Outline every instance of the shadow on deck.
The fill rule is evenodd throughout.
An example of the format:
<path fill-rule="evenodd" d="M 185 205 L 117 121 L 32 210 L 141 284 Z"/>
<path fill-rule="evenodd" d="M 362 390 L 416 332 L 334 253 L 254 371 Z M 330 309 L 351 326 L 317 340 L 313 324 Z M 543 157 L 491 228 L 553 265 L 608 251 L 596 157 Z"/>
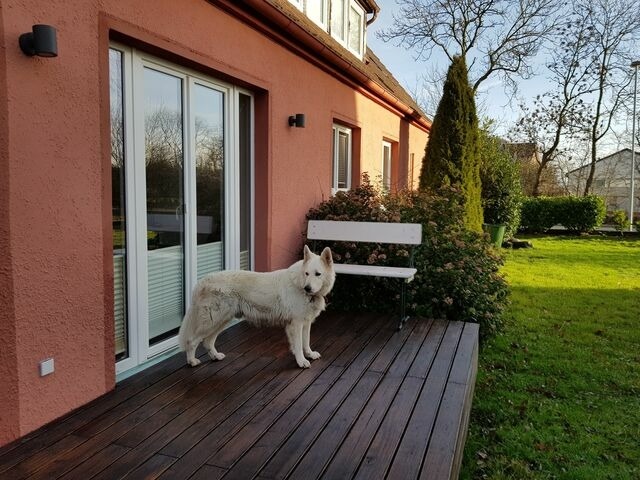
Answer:
<path fill-rule="evenodd" d="M 438 480 L 458 477 L 477 369 L 478 325 L 412 318 L 401 332 L 395 332 L 395 321 L 387 314 L 323 314 L 312 330 L 312 347 L 322 353 L 322 358 L 313 362 L 310 369 L 300 370 L 288 350 L 282 329 L 255 329 L 241 323 L 225 331 L 218 339 L 219 350 L 228 354 L 222 362 L 205 361 L 197 368 L 186 367 L 183 353 L 175 356 L 119 383 L 114 391 L 0 450 L 0 477 L 4 479 L 41 478 L 89 478 L 236 479 L 327 478 L 400 479 L 425 478 Z"/>

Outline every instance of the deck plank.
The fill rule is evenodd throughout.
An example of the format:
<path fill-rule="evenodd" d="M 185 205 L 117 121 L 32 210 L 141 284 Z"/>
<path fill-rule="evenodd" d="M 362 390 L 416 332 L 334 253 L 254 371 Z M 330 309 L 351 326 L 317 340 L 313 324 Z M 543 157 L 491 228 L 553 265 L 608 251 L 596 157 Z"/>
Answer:
<path fill-rule="evenodd" d="M 220 335 L 219 346 L 228 356 L 221 362 L 210 362 L 200 348 L 203 364 L 195 368 L 186 367 L 183 352 L 119 383 L 115 390 L 10 445 L 0 448 L 0 477 L 4 479 L 114 479 L 118 478 L 205 479 L 262 479 L 369 478 L 436 479 L 457 478 L 466 435 L 477 370 L 478 325 L 439 320 L 411 319 L 403 330 L 397 333 L 392 315 L 362 313 L 324 314 L 313 328 L 311 345 L 323 354 L 307 370 L 297 368 L 281 329 L 253 329 L 240 322 Z"/>
<path fill-rule="evenodd" d="M 411 327 L 393 334 L 390 329 L 383 329 L 374 338 L 367 348 L 360 353 L 310 413 L 285 442 L 260 472 L 261 476 L 280 479 L 285 477 L 295 466 L 300 456 L 304 454 L 361 377 L 370 367 L 372 363 L 377 363 L 376 369 L 384 369 L 384 362 L 391 362 L 411 331 Z"/>
<path fill-rule="evenodd" d="M 119 383 L 113 391 L 83 406 L 55 421 L 50 423 L 12 443 L 2 447 L 0 451 L 0 473 L 16 465 L 40 451 L 55 447 L 50 447 L 71 433 L 75 432 L 102 415 L 113 415 L 110 411 L 125 402 L 138 401 L 138 397 L 148 389 L 152 388 L 151 393 L 147 392 L 146 395 L 153 395 L 157 390 L 161 392 L 166 384 L 173 385 L 173 379 L 164 380 L 174 374 L 180 378 L 185 374 L 183 355 L 176 355 L 165 361 L 155 365 L 144 371 L 144 375 L 135 375 Z M 250 328 L 242 323 L 224 332 L 219 337 L 221 345 L 228 345 L 233 348 L 251 338 L 245 338 Z M 201 349 L 200 354 L 206 355 Z M 256 329 L 255 336 L 259 335 Z"/>
<path fill-rule="evenodd" d="M 439 408 L 433 408 L 441 405 L 448 378 L 462 331 L 462 323 L 456 322 L 448 325 L 434 356 L 426 377 L 422 391 L 416 402 L 415 408 L 399 446 L 395 458 L 389 470 L 389 478 L 415 478 L 419 476 L 423 458 L 428 447 L 432 434 L 434 424 L 439 413 Z"/>
<path fill-rule="evenodd" d="M 218 421 L 198 445 L 186 445 L 189 449 L 166 474 L 165 478 L 176 478 L 187 477 L 211 457 L 215 456 L 214 464 L 225 464 L 224 455 L 234 455 L 243 449 L 243 445 L 256 438 L 256 430 L 267 422 L 288 406 L 303 393 L 316 378 L 324 373 L 326 368 L 331 362 L 348 344 L 355 337 L 344 333 L 337 339 L 332 336 L 327 336 L 315 344 L 317 348 L 325 352 L 319 360 L 314 361 L 312 367 L 308 370 L 303 370 L 296 368 L 283 370 L 274 380 L 278 381 L 278 376 L 284 378 L 290 377 L 292 380 L 280 391 L 272 392 L 276 394 L 266 402 L 260 410 L 255 412 L 250 401 L 248 407 L 239 410 L 236 415 L 222 423 Z M 162 452 L 174 454 L 182 452 L 176 449 L 176 444 L 169 444 Z M 216 451 L 226 443 L 224 451 L 216 456 Z M 231 437 L 231 432 L 239 432 Z M 259 413 L 259 418 L 253 418 Z M 251 400 L 255 402 L 255 397 Z"/>

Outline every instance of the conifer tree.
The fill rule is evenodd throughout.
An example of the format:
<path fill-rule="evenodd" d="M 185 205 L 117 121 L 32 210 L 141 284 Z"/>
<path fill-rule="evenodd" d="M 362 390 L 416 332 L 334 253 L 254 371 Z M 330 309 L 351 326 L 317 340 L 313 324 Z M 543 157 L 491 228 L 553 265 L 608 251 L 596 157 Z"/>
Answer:
<path fill-rule="evenodd" d="M 433 189 L 445 185 L 454 186 L 462 190 L 464 202 L 464 223 L 470 230 L 481 231 L 482 219 L 480 169 L 480 159 L 477 151 L 478 125 L 473 91 L 469 83 L 466 65 L 463 57 L 453 57 L 443 88 L 443 94 L 434 117 L 429 140 L 426 147 L 420 177 L 420 189 Z"/>

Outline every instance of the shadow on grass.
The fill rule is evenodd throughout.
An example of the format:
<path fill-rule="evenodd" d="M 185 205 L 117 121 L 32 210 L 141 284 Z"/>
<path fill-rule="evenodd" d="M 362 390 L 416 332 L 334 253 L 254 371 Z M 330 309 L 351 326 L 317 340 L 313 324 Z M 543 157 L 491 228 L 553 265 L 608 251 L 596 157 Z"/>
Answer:
<path fill-rule="evenodd" d="M 637 288 L 627 289 L 584 288 L 514 287 L 512 293 L 513 301 L 503 333 L 488 341 L 482 347 L 470 429 L 461 478 L 601 478 L 640 479 L 640 449 L 636 448 L 640 431 L 640 283 Z"/>

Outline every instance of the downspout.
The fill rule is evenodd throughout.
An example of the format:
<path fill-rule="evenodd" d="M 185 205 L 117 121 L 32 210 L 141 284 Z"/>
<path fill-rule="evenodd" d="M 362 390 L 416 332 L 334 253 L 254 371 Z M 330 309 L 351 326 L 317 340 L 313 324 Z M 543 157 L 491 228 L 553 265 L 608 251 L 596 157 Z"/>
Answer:
<path fill-rule="evenodd" d="M 376 20 L 380 10 L 379 7 L 376 6 L 373 12 L 373 16 L 369 19 L 367 20 L 366 25 L 367 27 L 371 24 Z"/>

